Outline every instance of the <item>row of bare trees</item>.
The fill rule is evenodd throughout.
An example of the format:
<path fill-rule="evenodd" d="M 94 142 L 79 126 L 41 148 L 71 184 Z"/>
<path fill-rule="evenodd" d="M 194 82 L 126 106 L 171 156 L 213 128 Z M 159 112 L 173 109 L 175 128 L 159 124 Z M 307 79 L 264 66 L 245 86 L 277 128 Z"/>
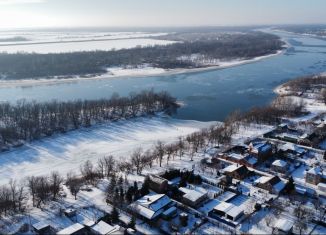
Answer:
<path fill-rule="evenodd" d="M 141 175 L 144 169 L 151 169 L 155 163 L 161 167 L 164 161 L 168 165 L 170 160 L 179 157 L 180 159 L 185 156 L 193 160 L 194 155 L 204 147 L 210 144 L 225 144 L 229 142 L 235 129 L 227 124 L 213 126 L 191 134 L 183 138 L 181 136 L 176 142 L 170 143 L 165 143 L 158 141 L 151 149 L 144 151 L 140 148 L 135 149 L 128 158 L 117 161 L 114 157 L 110 155 L 99 159 L 95 164 L 88 160 L 81 165 L 78 173 L 69 172 L 66 177 L 62 177 L 58 172 L 53 172 L 47 176 L 34 176 L 26 178 L 21 184 L 17 184 L 16 181 L 10 181 L 9 186 L 2 186 L 0 189 L 0 216 L 9 212 L 20 212 L 24 211 L 27 199 L 30 196 L 35 207 L 40 207 L 49 201 L 57 199 L 64 183 L 76 200 L 78 194 L 84 185 L 96 185 L 100 179 L 106 179 L 109 181 L 108 194 L 111 199 L 120 201 L 126 197 L 130 200 L 130 188 L 127 182 L 127 176 L 134 173 Z M 138 191 L 136 189 L 137 187 L 133 186 L 132 195 L 137 195 Z"/>
<path fill-rule="evenodd" d="M 167 92 L 162 92 L 156 93 L 152 90 L 147 91 L 143 91 L 137 94 L 130 94 L 129 97 L 120 97 L 115 93 L 110 99 L 88 100 L 81 100 L 66 102 L 62 102 L 54 101 L 43 103 L 32 102 L 24 100 L 20 100 L 14 106 L 10 103 L 0 103 L 0 147 L 15 143 L 22 140 L 26 141 L 40 138 L 44 136 L 48 136 L 58 132 L 65 132 L 72 129 L 77 129 L 81 127 L 88 127 L 96 123 L 102 123 L 107 121 L 133 117 L 140 115 L 151 114 L 160 111 L 168 110 L 177 107 L 175 98 L 171 97 Z"/>

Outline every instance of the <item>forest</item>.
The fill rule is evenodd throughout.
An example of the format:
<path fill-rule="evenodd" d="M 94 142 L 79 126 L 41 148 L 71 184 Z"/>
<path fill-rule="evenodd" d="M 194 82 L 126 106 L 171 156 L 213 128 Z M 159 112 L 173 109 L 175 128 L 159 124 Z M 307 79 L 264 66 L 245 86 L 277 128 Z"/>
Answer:
<path fill-rule="evenodd" d="M 179 58 L 194 55 L 199 55 L 208 60 L 218 60 L 247 59 L 270 54 L 275 53 L 282 48 L 283 43 L 277 36 L 260 32 L 249 32 L 244 33 L 223 34 L 223 36 L 215 37 L 197 37 L 194 39 L 163 46 L 156 46 L 138 47 L 130 49 L 125 49 L 109 51 L 100 51 L 47 54 L 36 54 L 18 53 L 14 54 L 0 53 L 0 79 L 20 79 L 43 78 L 50 78 L 54 76 L 64 77 L 77 75 L 81 76 L 90 75 L 101 74 L 105 73 L 108 67 L 119 66 L 137 66 L 145 64 L 164 69 L 205 67 L 190 60 L 184 60 Z"/>
<path fill-rule="evenodd" d="M 308 92 L 312 92 L 317 95 L 317 99 L 318 98 L 323 102 L 326 104 L 326 76 L 324 75 L 314 75 L 312 76 L 307 76 L 292 80 L 284 84 L 283 86 L 289 89 L 293 93 L 301 94 Z"/>
<path fill-rule="evenodd" d="M 63 133 L 67 131 L 84 127 L 89 127 L 94 124 L 117 120 L 124 118 L 125 119 L 143 115 L 153 114 L 162 111 L 173 111 L 177 106 L 176 99 L 166 92 L 155 93 L 154 91 L 150 90 L 131 94 L 127 97 L 121 97 L 117 94 L 112 95 L 111 99 L 87 100 L 80 100 L 64 102 L 55 101 L 40 103 L 33 101 L 20 100 L 15 104 L 7 103 L 0 103 L 0 146 L 3 150 L 7 150 L 9 146 L 21 145 L 24 141 L 28 141 L 40 138 L 44 136 L 50 136 L 55 133 Z"/>

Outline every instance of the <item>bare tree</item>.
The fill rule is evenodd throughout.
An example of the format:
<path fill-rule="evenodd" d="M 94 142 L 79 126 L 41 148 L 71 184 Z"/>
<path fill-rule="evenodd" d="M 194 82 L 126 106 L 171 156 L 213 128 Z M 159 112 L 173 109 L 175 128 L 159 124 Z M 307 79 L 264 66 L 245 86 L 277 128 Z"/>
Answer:
<path fill-rule="evenodd" d="M 163 143 L 160 141 L 158 141 L 155 147 L 157 155 L 159 161 L 159 165 L 160 167 L 162 166 L 162 162 L 165 152 L 164 143 Z"/>
<path fill-rule="evenodd" d="M 71 193 L 75 198 L 76 201 L 77 199 L 77 195 L 81 188 L 83 183 L 82 179 L 81 179 L 77 177 L 72 173 L 67 175 L 67 181 L 66 183 Z"/>
<path fill-rule="evenodd" d="M 60 190 L 61 184 L 62 184 L 64 180 L 63 177 L 60 176 L 58 172 L 52 172 L 50 176 L 50 186 L 52 193 L 53 199 L 56 199 L 58 194 Z"/>
<path fill-rule="evenodd" d="M 136 167 L 136 171 L 138 175 L 140 175 L 143 169 L 144 165 L 144 158 L 142 154 L 142 150 L 141 148 L 137 148 L 136 151 L 135 149 L 131 156 L 131 160 L 132 164 Z"/>

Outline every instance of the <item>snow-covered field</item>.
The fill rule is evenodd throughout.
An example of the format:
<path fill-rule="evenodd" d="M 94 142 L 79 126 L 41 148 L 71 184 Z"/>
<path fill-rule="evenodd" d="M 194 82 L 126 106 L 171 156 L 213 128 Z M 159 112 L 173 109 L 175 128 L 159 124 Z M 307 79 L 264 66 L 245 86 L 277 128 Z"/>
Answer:
<path fill-rule="evenodd" d="M 106 50 L 119 49 L 126 48 L 126 49 L 138 46 L 142 46 L 165 45 L 175 43 L 172 41 L 152 39 L 148 37 L 167 35 L 167 33 L 132 32 L 56 32 L 45 32 L 11 31 L 0 31 L 0 52 L 14 53 L 18 52 L 35 53 L 57 53 L 81 51 Z"/>
<path fill-rule="evenodd" d="M 162 68 L 158 68 L 147 65 L 144 65 L 144 66 L 133 68 L 132 68 L 112 67 L 107 69 L 109 75 L 107 76 L 139 76 L 154 75 L 161 74 L 166 72 L 166 70 Z M 102 75 L 105 76 L 107 75 Z"/>
<path fill-rule="evenodd" d="M 69 32 L 61 32 L 51 31 L 47 32 L 37 31 L 0 31 L 0 45 L 17 44 L 39 43 L 54 42 L 82 41 L 89 40 L 109 40 L 116 39 L 139 38 L 168 35 L 166 33 L 160 33 L 138 32 L 84 32 L 80 31 L 74 32 L 75 31 Z M 25 40 L 18 40 L 23 39 Z"/>
<path fill-rule="evenodd" d="M 149 148 L 159 140 L 166 142 L 176 141 L 179 136 L 187 135 L 200 129 L 208 127 L 216 122 L 204 122 L 181 120 L 165 117 L 154 117 L 152 118 L 139 118 L 132 120 L 124 121 L 120 121 L 109 124 L 97 126 L 89 129 L 85 129 L 69 132 L 67 134 L 54 136 L 30 143 L 25 146 L 0 154 L 0 185 L 7 183 L 10 178 L 19 180 L 27 176 L 48 174 L 52 171 L 60 171 L 64 176 L 67 172 L 74 171 L 78 172 L 80 164 L 88 160 L 95 162 L 100 158 L 111 154 L 119 160 L 128 156 L 136 147 L 141 147 L 145 150 Z"/>
<path fill-rule="evenodd" d="M 12 45 L 0 46 L 0 52 L 15 53 L 19 52 L 32 53 L 38 53 L 42 54 L 51 53 L 60 53 L 82 51 L 89 51 L 102 50 L 107 51 L 115 49 L 128 49 L 140 46 L 166 45 L 170 44 L 175 43 L 174 41 L 161 40 L 145 38 L 130 38 L 126 39 L 119 39 L 98 41 L 92 40 L 88 41 L 68 42 L 49 43 L 39 44 L 17 45 Z"/>

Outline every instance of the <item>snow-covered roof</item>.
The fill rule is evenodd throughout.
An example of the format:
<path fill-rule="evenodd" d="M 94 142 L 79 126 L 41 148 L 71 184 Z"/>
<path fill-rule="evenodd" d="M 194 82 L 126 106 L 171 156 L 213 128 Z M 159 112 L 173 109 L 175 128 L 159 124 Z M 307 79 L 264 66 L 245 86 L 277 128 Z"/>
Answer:
<path fill-rule="evenodd" d="M 254 181 L 257 185 L 257 183 L 264 184 L 268 182 L 268 181 L 272 179 L 272 176 L 262 176 L 260 177 Z"/>
<path fill-rule="evenodd" d="M 280 180 L 279 182 L 273 185 L 273 188 L 275 192 L 279 193 L 280 192 L 285 188 L 286 184 L 284 181 Z"/>
<path fill-rule="evenodd" d="M 281 218 L 277 220 L 274 227 L 277 228 L 277 229 L 285 232 L 289 232 L 292 228 L 294 224 L 293 221 L 291 221 L 285 218 Z"/>
<path fill-rule="evenodd" d="M 226 214 L 234 218 L 238 217 L 238 216 L 244 212 L 243 208 L 239 207 L 233 205 L 233 207 L 231 207 L 229 211 L 228 210 Z"/>
<path fill-rule="evenodd" d="M 193 202 L 195 202 L 199 199 L 206 195 L 208 193 L 201 192 L 194 189 L 190 189 L 182 187 L 181 187 L 178 189 L 184 193 L 183 198 L 187 199 Z"/>
<path fill-rule="evenodd" d="M 230 200 L 236 196 L 236 194 L 230 191 L 225 191 L 223 194 L 218 197 L 218 200 L 226 202 Z"/>
<path fill-rule="evenodd" d="M 290 150 L 298 152 L 296 153 L 303 154 L 305 151 L 306 150 L 300 147 L 295 144 L 291 143 L 286 143 L 279 148 L 284 151 Z"/>
<path fill-rule="evenodd" d="M 214 208 L 215 210 L 224 212 L 226 214 L 234 218 L 243 213 L 245 211 L 240 207 L 236 206 L 230 203 L 225 202 L 221 202 L 216 206 Z"/>
<path fill-rule="evenodd" d="M 168 181 L 167 180 L 167 179 L 161 177 L 156 175 L 150 174 L 152 175 L 149 175 L 150 180 L 155 183 L 157 184 L 161 184 Z"/>
<path fill-rule="evenodd" d="M 36 230 L 40 230 L 45 228 L 51 225 L 48 224 L 50 223 L 48 223 L 45 221 L 41 221 L 32 225 Z"/>
<path fill-rule="evenodd" d="M 153 219 L 164 211 L 162 208 L 169 204 L 171 201 L 169 197 L 167 195 L 163 194 L 150 194 L 141 198 L 131 205 L 134 210 L 135 210 L 141 215 L 148 219 Z"/>
<path fill-rule="evenodd" d="M 232 172 L 236 170 L 240 167 L 242 166 L 240 165 L 237 166 L 236 164 L 231 164 L 233 165 L 230 165 L 224 168 L 223 171 L 226 172 Z"/>
<path fill-rule="evenodd" d="M 78 223 L 76 223 L 62 230 L 57 233 L 59 235 L 67 235 L 72 234 L 84 228 L 84 226 Z"/>
<path fill-rule="evenodd" d="M 244 158 L 245 156 L 241 154 L 235 153 L 231 153 L 229 154 L 228 155 L 228 156 L 234 159 L 240 160 Z"/>
<path fill-rule="evenodd" d="M 97 234 L 111 234 L 117 232 L 120 228 L 121 227 L 117 225 L 113 226 L 110 225 L 103 221 L 101 221 L 99 222 L 91 228 L 92 231 Z"/>
<path fill-rule="evenodd" d="M 273 166 L 282 167 L 283 168 L 287 166 L 287 162 L 286 162 L 282 160 L 275 160 L 272 164 Z"/>
<path fill-rule="evenodd" d="M 175 212 L 176 212 L 177 208 L 174 206 L 172 207 L 171 207 L 162 213 L 162 214 L 167 216 Z"/>
<path fill-rule="evenodd" d="M 224 212 L 225 213 L 231 209 L 234 205 L 230 203 L 225 202 L 221 202 L 213 208 L 215 209 L 215 210 Z"/>
<path fill-rule="evenodd" d="M 255 156 L 247 155 L 245 159 L 249 164 L 254 165 L 258 162 L 257 158 Z"/>
<path fill-rule="evenodd" d="M 265 142 L 261 142 L 263 143 L 254 144 L 254 148 L 258 150 L 260 152 L 265 152 L 271 149 L 271 145 Z"/>
<path fill-rule="evenodd" d="M 321 167 L 319 166 L 311 168 L 308 172 L 309 174 L 318 175 L 322 175 L 323 173 L 323 171 Z"/>

